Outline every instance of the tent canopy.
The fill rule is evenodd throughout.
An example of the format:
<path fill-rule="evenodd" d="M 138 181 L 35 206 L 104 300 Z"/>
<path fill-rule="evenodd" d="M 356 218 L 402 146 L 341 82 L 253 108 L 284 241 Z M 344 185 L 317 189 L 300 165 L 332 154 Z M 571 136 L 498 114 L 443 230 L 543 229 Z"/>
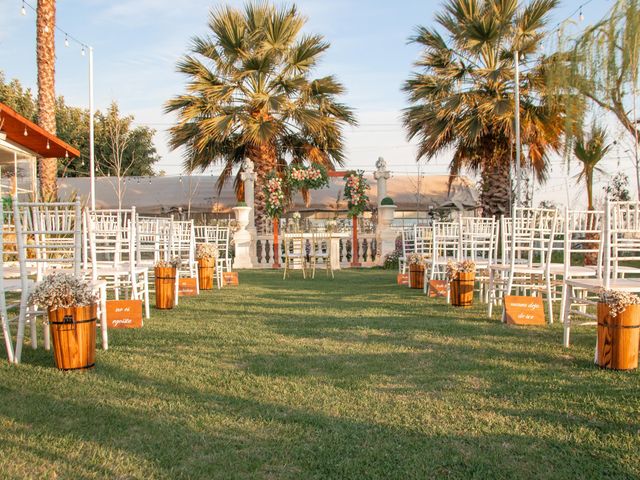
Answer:
<path fill-rule="evenodd" d="M 216 186 L 217 176 L 202 176 L 164 177 L 126 177 L 122 184 L 122 208 L 130 208 L 134 205 L 139 213 L 155 215 L 190 209 L 192 213 L 228 213 L 232 207 L 236 206 L 237 201 L 232 182 L 227 182 L 219 193 Z M 478 206 L 478 194 L 472 182 L 466 177 L 456 177 L 449 190 L 449 176 L 443 175 L 403 176 L 391 177 L 387 182 L 387 195 L 392 198 L 400 211 L 423 211 L 432 208 L 444 207 L 462 209 L 472 209 Z M 299 193 L 294 196 L 293 205 L 287 210 L 296 211 L 343 212 L 347 210 L 346 202 L 342 197 L 344 182 L 341 178 L 332 177 L 328 188 L 311 191 L 309 206 L 305 204 Z M 96 182 L 96 207 L 100 209 L 118 208 L 117 177 L 97 177 Z M 90 189 L 90 178 L 58 178 L 59 193 L 60 199 L 68 199 L 76 194 L 80 195 L 83 201 L 87 201 Z M 365 175 L 370 187 L 368 194 L 371 206 L 377 205 L 377 185 L 372 175 Z"/>

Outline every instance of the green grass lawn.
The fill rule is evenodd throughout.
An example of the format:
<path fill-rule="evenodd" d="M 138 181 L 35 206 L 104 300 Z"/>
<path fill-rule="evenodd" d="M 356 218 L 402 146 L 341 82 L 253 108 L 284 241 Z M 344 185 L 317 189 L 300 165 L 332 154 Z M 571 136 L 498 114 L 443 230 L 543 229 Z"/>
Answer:
<path fill-rule="evenodd" d="M 22 366 L 0 365 L 0 478 L 211 479 L 275 479 L 580 478 L 639 478 L 640 472 L 640 376 L 636 373 L 604 371 L 592 365 L 595 327 L 574 328 L 572 349 L 562 349 L 562 327 L 508 327 L 488 317 L 484 306 L 461 311 L 395 283 L 395 271 L 339 271 L 333 281 L 325 278 L 282 280 L 279 271 L 240 272 L 241 286 L 185 299 L 174 311 L 154 311 L 142 330 L 110 330 L 110 351 L 98 351 L 96 370 L 83 373 L 60 373 L 53 366 L 52 352 L 25 350 Z"/>

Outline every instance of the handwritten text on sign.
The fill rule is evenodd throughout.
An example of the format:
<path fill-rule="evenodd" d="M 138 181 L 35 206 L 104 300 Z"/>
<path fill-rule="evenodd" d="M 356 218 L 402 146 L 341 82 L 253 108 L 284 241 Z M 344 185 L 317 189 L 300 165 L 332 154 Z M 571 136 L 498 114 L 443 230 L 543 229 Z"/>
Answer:
<path fill-rule="evenodd" d="M 542 325 L 546 324 L 542 297 L 518 296 L 505 296 L 504 303 L 505 303 L 506 323 L 514 325 Z"/>
<path fill-rule="evenodd" d="M 107 318 L 108 328 L 140 328 L 143 326 L 142 307 L 142 300 L 107 300 Z"/>
<path fill-rule="evenodd" d="M 397 284 L 400 285 L 408 285 L 409 279 L 409 275 L 407 274 L 403 274 L 399 273 L 398 275 L 397 273 Z"/>
<path fill-rule="evenodd" d="M 239 284 L 238 272 L 224 272 L 222 276 L 223 276 L 223 285 L 226 286 L 230 285 L 234 286 L 238 286 Z"/>
<path fill-rule="evenodd" d="M 179 296 L 193 296 L 197 295 L 197 289 L 196 278 L 179 278 Z"/>
<path fill-rule="evenodd" d="M 447 282 L 444 280 L 429 280 L 429 297 L 446 297 L 447 293 Z"/>

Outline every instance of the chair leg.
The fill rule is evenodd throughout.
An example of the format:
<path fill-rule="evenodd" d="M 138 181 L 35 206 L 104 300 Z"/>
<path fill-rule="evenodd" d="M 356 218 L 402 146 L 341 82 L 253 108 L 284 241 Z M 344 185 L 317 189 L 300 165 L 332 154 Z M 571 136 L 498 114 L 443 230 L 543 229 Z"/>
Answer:
<path fill-rule="evenodd" d="M 495 295 L 494 286 L 494 270 L 489 268 L 489 276 L 488 299 L 488 316 L 491 317 L 492 315 Z"/>
<path fill-rule="evenodd" d="M 553 304 L 551 280 L 549 276 L 548 276 L 546 280 L 547 305 L 548 309 L 549 320 L 549 324 L 553 324 L 554 319 L 553 318 Z"/>
<path fill-rule="evenodd" d="M 8 315 L 5 309 L 3 308 L 4 312 L 0 312 L 0 319 L 2 323 L 3 334 L 5 342 L 5 346 L 9 363 L 14 363 L 14 352 L 13 345 L 11 337 L 10 328 L 8 319 Z"/>
<path fill-rule="evenodd" d="M 14 357 L 14 363 L 18 364 L 21 360 L 21 356 L 24 338 L 25 329 L 26 325 L 27 309 L 27 299 L 24 291 L 20 303 L 20 310 L 18 322 L 18 327 L 16 339 L 16 343 Z"/>
<path fill-rule="evenodd" d="M 44 348 L 46 351 L 50 351 L 50 331 L 48 318 L 45 317 L 45 319 L 43 322 L 43 342 Z"/>
<path fill-rule="evenodd" d="M 572 302 L 573 292 L 573 288 L 569 285 L 565 285 L 566 289 L 566 299 L 564 305 L 564 309 L 562 312 L 563 334 L 563 344 L 565 348 L 568 348 L 570 344 L 570 328 L 571 324 L 570 313 Z"/>
<path fill-rule="evenodd" d="M 145 308 L 145 318 L 148 319 L 150 318 L 149 294 L 148 279 L 148 273 L 146 270 L 143 274 L 144 284 L 144 288 L 143 292 Z"/>
<path fill-rule="evenodd" d="M 34 311 L 34 313 L 29 322 L 30 330 L 31 342 L 31 346 L 33 350 L 37 349 L 37 318 Z"/>
<path fill-rule="evenodd" d="M 106 291 L 106 287 L 100 287 L 100 318 L 101 326 L 102 346 L 103 350 L 107 350 L 108 348 L 107 311 L 106 304 L 107 298 Z"/>

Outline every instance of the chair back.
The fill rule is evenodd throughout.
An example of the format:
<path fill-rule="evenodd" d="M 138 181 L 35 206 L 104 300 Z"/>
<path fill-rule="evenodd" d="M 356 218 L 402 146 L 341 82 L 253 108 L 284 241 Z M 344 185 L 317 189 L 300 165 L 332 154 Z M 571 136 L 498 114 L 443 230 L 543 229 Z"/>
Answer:
<path fill-rule="evenodd" d="M 595 257 L 594 267 L 596 268 L 597 278 L 602 278 L 603 234 L 604 211 L 600 210 L 571 210 L 565 207 L 564 217 L 557 230 L 562 232 L 562 241 L 564 272 L 564 277 L 569 278 L 570 274 L 572 258 L 581 257 L 582 262 L 589 257 Z"/>
<path fill-rule="evenodd" d="M 433 244 L 433 232 L 432 227 L 426 226 L 417 226 L 417 224 L 414 228 L 414 252 L 420 254 L 426 257 L 432 256 Z"/>
<path fill-rule="evenodd" d="M 82 248 L 82 218 L 80 202 L 60 202 L 54 203 L 20 202 L 14 197 L 13 204 L 13 213 L 21 278 L 26 282 L 30 272 L 27 264 L 33 264 L 36 268 L 36 281 L 42 280 L 44 276 L 55 270 L 64 270 L 76 276 L 80 276 L 81 272 Z"/>
<path fill-rule="evenodd" d="M 604 264 L 605 288 L 609 288 L 610 280 L 619 278 L 623 275 L 620 268 L 625 263 L 640 260 L 640 202 L 619 202 L 607 200 L 605 211 L 605 229 Z"/>
<path fill-rule="evenodd" d="M 192 265 L 195 261 L 195 245 L 194 224 L 193 220 L 181 221 L 171 220 L 170 246 L 171 258 L 180 258 L 183 264 Z"/>
<path fill-rule="evenodd" d="M 115 268 L 120 269 L 124 266 L 134 270 L 137 258 L 136 251 L 137 242 L 136 237 L 136 217 L 135 206 L 130 209 L 86 211 L 85 220 L 87 230 L 89 259 L 92 269 L 93 276 L 95 281 L 98 268 Z"/>
<path fill-rule="evenodd" d="M 146 261 L 156 263 L 161 260 L 167 260 L 169 255 L 168 249 L 169 245 L 170 222 L 170 218 L 154 217 L 147 217 L 136 215 L 136 258 L 138 265 Z"/>
<path fill-rule="evenodd" d="M 460 222 L 445 222 L 435 221 L 432 226 L 433 234 L 433 260 L 434 265 L 443 265 L 452 260 L 460 260 Z"/>
<path fill-rule="evenodd" d="M 477 217 L 460 217 L 460 260 L 470 260 L 483 265 L 490 265 L 494 258 L 495 251 L 499 230 L 499 224 L 494 217 L 489 218 Z"/>
<path fill-rule="evenodd" d="M 409 254 L 414 253 L 416 246 L 416 226 L 409 227 L 402 228 L 402 249 L 403 257 L 407 258 Z"/>
<path fill-rule="evenodd" d="M 509 262 L 512 266 L 516 264 L 523 264 L 529 267 L 539 266 L 550 267 L 555 235 L 558 214 L 556 209 L 546 209 L 519 207 L 514 207 L 510 222 L 504 222 L 506 229 L 504 237 L 505 247 L 502 254 L 508 256 Z"/>

